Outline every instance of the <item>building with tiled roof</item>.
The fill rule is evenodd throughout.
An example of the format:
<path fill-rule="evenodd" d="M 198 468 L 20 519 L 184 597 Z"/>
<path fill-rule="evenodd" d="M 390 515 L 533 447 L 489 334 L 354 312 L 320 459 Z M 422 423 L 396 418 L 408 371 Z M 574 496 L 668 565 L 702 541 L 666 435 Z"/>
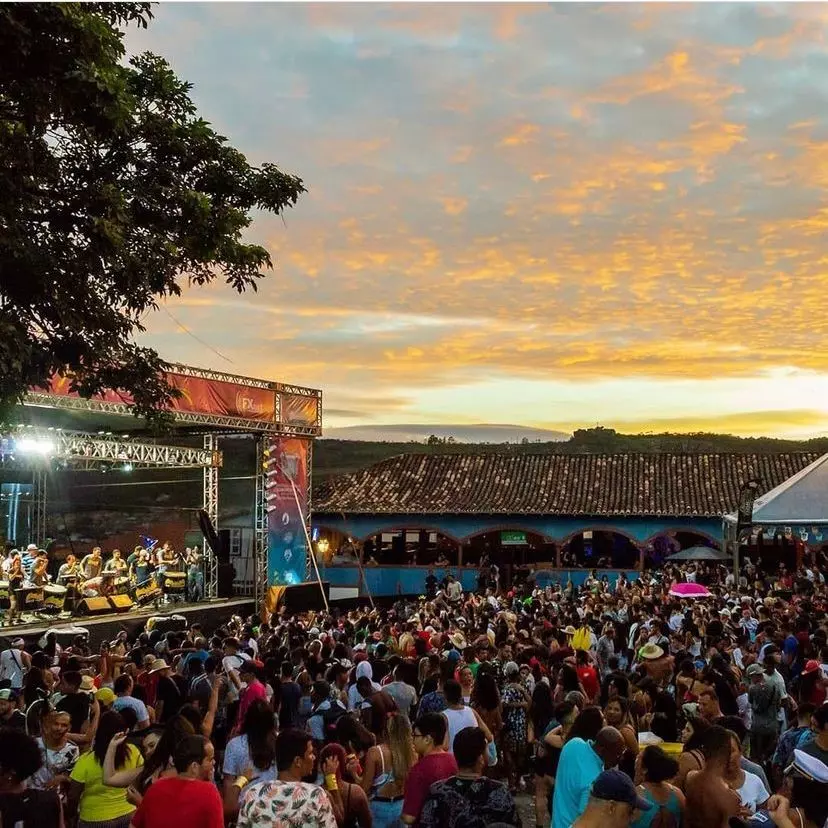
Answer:
<path fill-rule="evenodd" d="M 698 544 L 720 546 L 723 516 L 737 509 L 740 493 L 750 481 L 758 482 L 758 495 L 771 491 L 818 459 L 818 453 L 775 454 L 405 454 L 322 483 L 313 491 L 313 527 L 338 545 L 346 537 L 365 543 L 365 549 L 379 550 L 378 559 L 400 561 L 400 549 L 411 546 L 412 538 L 441 539 L 455 550 L 454 564 L 480 559 L 481 545 L 501 564 L 545 561 L 551 566 L 562 566 L 561 554 L 577 545 L 579 560 L 593 560 L 593 548 L 609 549 L 625 563 L 618 568 L 630 569 L 659 544 L 674 549 Z M 409 587 L 400 580 L 415 576 L 397 566 L 386 576 L 366 568 L 375 595 L 418 590 L 425 571 Z M 326 575 L 334 585 L 345 576 L 328 566 Z"/>

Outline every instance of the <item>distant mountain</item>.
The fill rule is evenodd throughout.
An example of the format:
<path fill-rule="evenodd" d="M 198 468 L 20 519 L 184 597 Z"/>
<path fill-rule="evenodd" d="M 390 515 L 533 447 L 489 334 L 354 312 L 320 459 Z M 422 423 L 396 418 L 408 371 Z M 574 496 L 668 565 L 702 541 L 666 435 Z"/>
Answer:
<path fill-rule="evenodd" d="M 532 442 L 545 442 L 566 441 L 572 436 L 564 432 L 506 424 L 448 425 L 406 424 L 373 426 L 356 426 L 337 428 L 325 428 L 323 439 L 400 443 L 423 442 L 433 435 L 444 440 L 451 438 L 457 443 L 519 443 L 525 440 Z"/>

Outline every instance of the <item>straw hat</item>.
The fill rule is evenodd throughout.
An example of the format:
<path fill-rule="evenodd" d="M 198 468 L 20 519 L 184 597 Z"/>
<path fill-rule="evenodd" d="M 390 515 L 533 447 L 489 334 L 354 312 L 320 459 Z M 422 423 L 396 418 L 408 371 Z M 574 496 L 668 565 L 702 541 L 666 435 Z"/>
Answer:
<path fill-rule="evenodd" d="M 463 634 L 459 632 L 455 632 L 448 637 L 455 648 L 456 647 L 459 651 L 465 649 L 467 645 L 466 640 Z"/>
<path fill-rule="evenodd" d="M 164 659 L 154 659 L 152 663 L 148 672 L 149 674 L 153 674 L 169 668 L 169 666 Z"/>
<path fill-rule="evenodd" d="M 81 682 L 79 687 L 79 691 L 83 693 L 94 693 L 97 689 L 94 684 L 94 681 L 92 677 L 88 675 L 82 675 Z"/>
<path fill-rule="evenodd" d="M 639 650 L 639 657 L 645 660 L 656 660 L 664 656 L 664 650 L 659 646 L 652 643 L 648 643 Z"/>

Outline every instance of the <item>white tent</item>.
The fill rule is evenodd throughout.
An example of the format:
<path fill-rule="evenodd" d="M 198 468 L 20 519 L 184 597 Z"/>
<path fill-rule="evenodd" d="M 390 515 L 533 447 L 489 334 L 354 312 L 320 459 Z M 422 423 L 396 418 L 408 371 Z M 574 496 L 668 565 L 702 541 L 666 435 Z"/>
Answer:
<path fill-rule="evenodd" d="M 805 542 L 819 544 L 823 538 L 823 529 L 828 527 L 828 454 L 826 454 L 766 494 L 756 499 L 753 505 L 752 525 L 765 527 L 770 530 L 783 527 L 793 531 Z M 735 526 L 738 518 L 735 514 L 725 515 L 725 526 Z"/>

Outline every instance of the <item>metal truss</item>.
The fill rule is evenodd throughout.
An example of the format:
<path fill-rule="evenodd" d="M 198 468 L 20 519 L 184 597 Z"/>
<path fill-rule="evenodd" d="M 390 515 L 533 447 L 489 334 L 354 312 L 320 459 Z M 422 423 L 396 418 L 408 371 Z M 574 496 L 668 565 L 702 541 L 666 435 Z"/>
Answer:
<path fill-rule="evenodd" d="M 43 452 L 30 455 L 18 451 L 14 452 L 14 461 L 20 465 L 30 458 L 41 460 L 51 459 L 65 462 L 69 467 L 79 470 L 98 470 L 116 465 L 129 466 L 133 468 L 217 468 L 222 464 L 221 452 L 196 448 L 141 442 L 112 435 L 94 435 L 90 433 L 25 427 L 13 430 L 8 436 L 18 443 L 22 440 L 32 441 L 44 447 Z"/>
<path fill-rule="evenodd" d="M 275 389 L 277 384 L 270 381 L 239 375 L 234 375 L 209 369 L 206 369 L 175 363 L 167 365 L 167 372 L 196 378 L 226 382 L 250 386 L 265 389 Z"/>
<path fill-rule="evenodd" d="M 47 538 L 46 517 L 46 491 L 47 479 L 45 466 L 41 463 L 33 469 L 33 497 L 34 511 L 31 530 L 33 535 L 29 542 L 35 543 L 40 548 L 45 548 Z"/>
<path fill-rule="evenodd" d="M 264 453 L 267 437 L 261 436 L 256 439 L 256 479 L 254 530 L 254 593 L 257 609 L 262 606 L 268 587 L 268 548 L 267 509 L 266 490 L 267 472 Z"/>
<path fill-rule="evenodd" d="M 203 468 L 203 508 L 210 520 L 217 534 L 218 531 L 219 465 L 210 465 Z M 203 544 L 205 567 L 205 598 L 213 599 L 218 596 L 218 560 L 215 552 L 204 537 Z M 204 452 L 214 456 L 220 456 L 218 449 L 218 437 L 214 434 L 204 434 L 203 439 Z"/>

